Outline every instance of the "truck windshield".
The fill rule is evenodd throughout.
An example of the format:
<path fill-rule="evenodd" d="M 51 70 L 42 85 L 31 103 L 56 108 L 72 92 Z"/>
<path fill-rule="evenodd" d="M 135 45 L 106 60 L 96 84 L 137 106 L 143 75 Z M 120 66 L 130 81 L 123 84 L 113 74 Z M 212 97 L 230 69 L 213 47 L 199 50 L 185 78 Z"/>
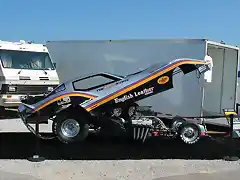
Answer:
<path fill-rule="evenodd" d="M 7 50 L 0 50 L 0 58 L 2 65 L 4 68 L 23 69 L 45 70 L 54 70 L 54 67 L 51 61 L 49 54 L 46 52 L 33 52 L 27 51 Z"/>

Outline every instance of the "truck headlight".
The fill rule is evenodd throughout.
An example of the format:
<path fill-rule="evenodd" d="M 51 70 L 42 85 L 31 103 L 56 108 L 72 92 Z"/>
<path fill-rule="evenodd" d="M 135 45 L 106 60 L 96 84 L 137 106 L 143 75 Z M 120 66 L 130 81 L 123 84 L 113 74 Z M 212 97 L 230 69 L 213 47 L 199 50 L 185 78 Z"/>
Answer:
<path fill-rule="evenodd" d="M 48 87 L 48 92 L 54 91 L 52 90 L 55 88 L 51 87 Z"/>
<path fill-rule="evenodd" d="M 8 89 L 9 92 L 16 92 L 17 91 L 17 87 L 9 86 Z"/>

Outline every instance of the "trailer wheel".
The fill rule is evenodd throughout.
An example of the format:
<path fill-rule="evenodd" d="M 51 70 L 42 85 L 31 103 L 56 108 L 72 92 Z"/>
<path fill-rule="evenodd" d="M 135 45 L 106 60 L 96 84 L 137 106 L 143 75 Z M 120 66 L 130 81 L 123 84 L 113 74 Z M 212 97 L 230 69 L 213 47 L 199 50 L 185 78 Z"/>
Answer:
<path fill-rule="evenodd" d="M 89 126 L 86 120 L 83 116 L 77 116 L 73 114 L 69 113 L 60 114 L 61 114 L 57 115 L 53 121 L 52 128 L 53 134 L 62 142 L 66 144 L 76 142 L 80 142 L 85 140 L 88 135 L 89 130 Z"/>
<path fill-rule="evenodd" d="M 201 134 L 200 128 L 195 124 L 191 123 L 185 123 L 181 125 L 179 130 L 179 134 L 182 141 L 187 144 L 194 144 L 199 141 Z"/>

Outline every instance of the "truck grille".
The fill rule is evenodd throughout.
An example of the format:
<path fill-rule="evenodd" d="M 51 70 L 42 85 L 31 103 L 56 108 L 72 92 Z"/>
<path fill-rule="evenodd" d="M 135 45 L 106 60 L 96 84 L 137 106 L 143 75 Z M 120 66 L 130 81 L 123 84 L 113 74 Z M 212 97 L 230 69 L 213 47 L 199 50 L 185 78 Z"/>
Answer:
<path fill-rule="evenodd" d="M 31 80 L 30 77 L 26 76 L 19 76 L 19 80 Z"/>
<path fill-rule="evenodd" d="M 1 94 L 26 94 L 33 95 L 47 93 L 48 91 L 48 87 L 52 87 L 54 88 L 57 86 L 51 85 L 10 85 L 12 87 L 16 87 L 16 91 L 14 92 L 9 91 L 8 85 L 9 87 L 9 85 L 3 84 L 1 90 Z"/>

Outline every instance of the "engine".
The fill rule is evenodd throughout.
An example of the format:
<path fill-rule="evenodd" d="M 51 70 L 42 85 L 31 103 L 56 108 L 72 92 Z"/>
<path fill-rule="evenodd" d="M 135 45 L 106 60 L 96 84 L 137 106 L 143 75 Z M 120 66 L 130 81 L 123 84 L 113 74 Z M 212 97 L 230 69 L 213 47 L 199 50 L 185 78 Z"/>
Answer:
<path fill-rule="evenodd" d="M 131 127 L 130 128 L 133 133 L 133 139 L 136 140 L 141 140 L 143 143 L 148 137 L 155 136 L 161 136 L 170 137 L 174 136 L 175 132 L 171 131 L 173 130 L 172 128 L 168 128 L 162 120 L 152 111 L 150 107 L 136 106 L 130 106 L 128 109 L 128 119 L 127 119 L 122 118 L 125 120 L 121 122 L 129 127 L 130 125 Z M 122 113 L 123 114 L 120 108 L 114 110 L 113 116 L 118 117 L 116 116 L 120 117 Z"/>
<path fill-rule="evenodd" d="M 167 128 L 161 119 L 155 116 L 147 116 L 141 115 L 143 116 L 138 116 L 132 117 L 131 122 L 133 130 L 133 138 L 136 140 L 142 140 L 143 143 L 147 137 L 156 136 L 160 136 L 158 135 L 164 136 L 168 136 L 170 133 L 169 128 Z"/>

